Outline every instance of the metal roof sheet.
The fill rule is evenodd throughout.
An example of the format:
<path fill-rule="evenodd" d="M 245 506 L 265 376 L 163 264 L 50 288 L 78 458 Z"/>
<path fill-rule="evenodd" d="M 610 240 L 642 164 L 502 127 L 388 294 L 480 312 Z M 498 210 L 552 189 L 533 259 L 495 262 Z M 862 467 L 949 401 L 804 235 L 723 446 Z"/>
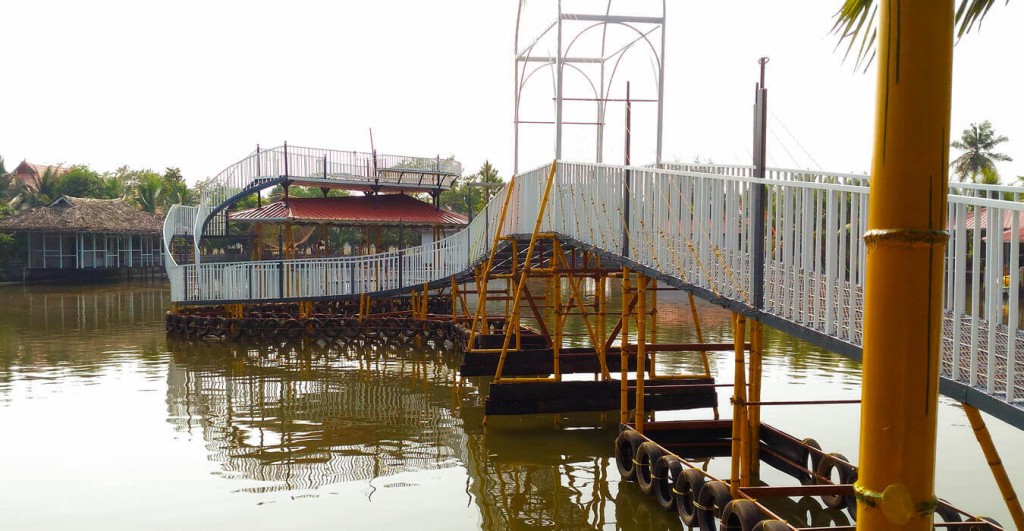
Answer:
<path fill-rule="evenodd" d="M 467 224 L 467 216 L 443 209 L 437 209 L 431 204 L 404 194 L 382 194 L 374 196 L 356 196 L 313 198 L 289 198 L 287 202 L 280 201 L 256 208 L 230 213 L 228 218 L 235 221 L 268 222 L 329 223 L 393 224 L 439 226 L 459 226 Z"/>

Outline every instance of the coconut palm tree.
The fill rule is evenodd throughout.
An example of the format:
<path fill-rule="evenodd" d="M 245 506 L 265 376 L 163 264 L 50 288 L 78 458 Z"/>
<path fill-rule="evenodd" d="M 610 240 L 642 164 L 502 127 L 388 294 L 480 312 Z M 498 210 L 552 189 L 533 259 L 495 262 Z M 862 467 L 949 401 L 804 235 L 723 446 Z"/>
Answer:
<path fill-rule="evenodd" d="M 951 163 L 954 173 L 960 182 L 970 179 L 971 182 L 977 182 L 979 175 L 987 182 L 998 181 L 998 173 L 995 166 L 995 161 L 1012 161 L 1011 157 L 1001 153 L 996 153 L 992 150 L 999 144 L 1008 141 L 1008 137 L 995 134 L 990 122 L 986 120 L 979 124 L 973 123 L 962 132 L 961 139 L 951 143 L 951 146 L 965 152 Z"/>
<path fill-rule="evenodd" d="M 163 181 L 160 176 L 154 173 L 148 172 L 140 176 L 134 190 L 134 202 L 143 210 L 150 213 L 156 213 L 158 207 L 161 203 L 163 188 Z"/>

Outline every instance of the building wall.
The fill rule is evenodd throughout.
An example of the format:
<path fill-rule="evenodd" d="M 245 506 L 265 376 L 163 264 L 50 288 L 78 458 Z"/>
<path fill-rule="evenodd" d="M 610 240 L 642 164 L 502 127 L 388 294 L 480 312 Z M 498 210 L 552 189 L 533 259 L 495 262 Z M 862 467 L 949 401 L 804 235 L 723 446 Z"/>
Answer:
<path fill-rule="evenodd" d="M 163 262 L 161 238 L 157 235 L 131 235 L 95 233 L 41 232 L 28 232 L 26 269 L 81 269 L 126 268 L 160 266 Z"/>

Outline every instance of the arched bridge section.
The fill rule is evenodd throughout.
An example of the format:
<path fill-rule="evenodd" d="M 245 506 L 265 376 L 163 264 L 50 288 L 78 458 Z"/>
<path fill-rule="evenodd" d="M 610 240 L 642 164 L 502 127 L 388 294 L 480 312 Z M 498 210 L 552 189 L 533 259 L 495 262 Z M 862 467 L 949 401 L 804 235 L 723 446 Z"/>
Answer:
<path fill-rule="evenodd" d="M 869 176 L 797 170 L 767 169 L 765 179 L 755 178 L 752 166 L 672 165 L 656 168 L 558 162 L 550 196 L 539 229 L 629 267 L 836 352 L 860 359 L 866 250 L 861 236 L 867 229 Z M 950 237 L 946 259 L 941 392 L 956 400 L 972 404 L 1024 430 L 1024 332 L 1020 329 L 1021 243 L 1024 220 L 1024 188 L 950 183 L 948 215 Z M 317 299 L 403 291 L 426 283 L 439 286 L 472 273 L 472 267 L 486 257 L 495 235 L 528 237 L 534 230 L 550 168 L 545 166 L 514 178 L 464 231 L 422 247 L 358 257 L 200 264 L 167 263 L 173 302 L 185 304 Z M 205 205 L 172 209 L 165 224 L 165 236 L 186 233 L 189 226 L 199 227 Z M 753 254 L 754 219 L 764 218 L 763 256 Z M 751 196 L 762 185 L 766 196 L 763 211 L 753 213 Z M 499 217 L 506 196 L 510 200 L 505 220 Z"/>

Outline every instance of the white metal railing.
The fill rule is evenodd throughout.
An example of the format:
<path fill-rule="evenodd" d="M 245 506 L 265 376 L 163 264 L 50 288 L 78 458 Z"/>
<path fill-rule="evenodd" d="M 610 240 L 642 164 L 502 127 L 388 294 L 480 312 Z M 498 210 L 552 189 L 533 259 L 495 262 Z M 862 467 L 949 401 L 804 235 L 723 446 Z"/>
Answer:
<path fill-rule="evenodd" d="M 541 230 L 558 233 L 732 301 L 751 304 L 751 194 L 755 183 L 765 186 L 764 312 L 858 347 L 861 343 L 866 250 L 862 237 L 867 228 L 869 179 L 862 175 L 770 169 L 765 180 L 752 177 L 751 167 L 697 166 L 690 169 L 664 169 L 560 162 Z M 1013 404 L 1024 403 L 1024 333 L 1020 317 L 1021 239 L 1024 228 L 1024 203 L 1003 199 L 1024 197 L 1024 189 L 951 183 L 948 214 L 950 238 L 945 261 L 942 376 Z M 363 257 L 180 266 L 171 274 L 173 301 L 253 300 L 341 295 L 409 287 L 465 272 L 467 265 L 485 256 L 496 229 L 507 188 L 502 190 L 466 230 L 427 246 Z M 532 233 L 549 169 L 543 167 L 517 177 L 502 235 Z M 627 177 L 629 202 L 623 201 Z"/>
<path fill-rule="evenodd" d="M 507 189 L 503 188 L 467 228 L 455 234 L 429 244 L 397 251 L 363 256 L 335 258 L 255 261 L 197 264 L 177 264 L 169 259 L 167 266 L 172 292 L 172 301 L 182 303 L 227 301 L 293 299 L 340 296 L 412 287 L 447 278 L 465 271 L 488 252 L 494 233 L 498 228 L 500 211 Z M 185 222 L 187 216 L 194 216 L 205 207 L 184 207 L 171 210 L 165 223 L 165 233 L 173 232 L 170 226 Z"/>
<path fill-rule="evenodd" d="M 169 276 L 173 267 L 177 265 L 173 258 L 172 247 L 172 241 L 175 236 L 191 236 L 193 232 L 199 210 L 197 206 L 191 206 L 176 204 L 171 206 L 166 215 L 164 221 L 162 239 L 164 248 L 165 266 Z"/>
<path fill-rule="evenodd" d="M 208 232 L 223 233 L 226 229 L 223 220 L 216 220 L 210 230 L 204 230 L 204 226 L 213 211 L 238 194 L 249 189 L 254 191 L 267 182 L 282 176 L 307 181 L 351 185 L 401 185 L 405 187 L 448 190 L 462 172 L 461 164 L 453 159 L 429 158 L 325 149 L 283 145 L 269 149 L 257 150 L 200 184 L 200 213 L 196 216 L 193 233 L 199 235 L 195 240 L 195 252 L 198 257 L 200 240 Z"/>
<path fill-rule="evenodd" d="M 255 151 L 202 184 L 200 205 L 215 207 L 241 191 L 255 186 L 266 180 L 284 176 L 301 179 L 352 184 L 369 184 L 373 183 L 415 185 L 409 175 L 432 175 L 437 179 L 424 179 L 423 187 L 448 189 L 462 172 L 461 163 L 451 159 L 429 158 L 291 146 L 280 146 L 272 148 Z"/>

